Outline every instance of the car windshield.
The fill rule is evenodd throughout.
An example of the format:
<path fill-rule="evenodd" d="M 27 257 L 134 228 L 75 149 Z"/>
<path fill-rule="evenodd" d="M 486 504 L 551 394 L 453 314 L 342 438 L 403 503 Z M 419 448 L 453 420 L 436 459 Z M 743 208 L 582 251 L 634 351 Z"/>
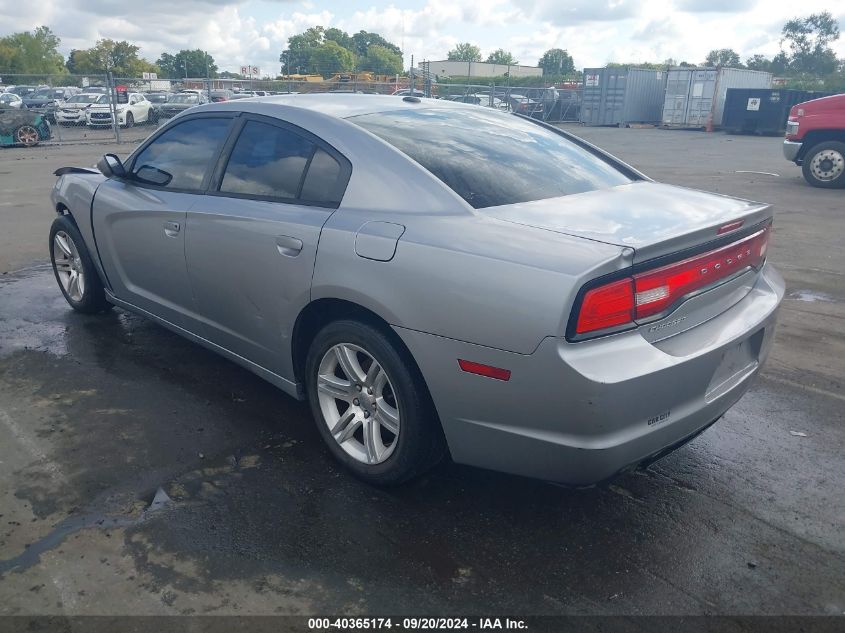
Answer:
<path fill-rule="evenodd" d="M 194 103 L 198 103 L 198 97 L 196 94 L 184 93 L 180 94 L 174 95 L 168 99 L 168 103 L 185 104 Z"/>
<path fill-rule="evenodd" d="M 611 187 L 627 183 L 631 180 L 609 163 L 557 133 L 542 126 L 518 117 L 483 108 L 469 110 L 434 109 L 404 110 L 354 116 L 347 119 L 381 138 L 413 159 L 442 181 L 476 209 L 545 199 Z"/>
<path fill-rule="evenodd" d="M 18 96 L 10 93 L 5 94 L 0 94 L 0 103 L 10 103 L 18 100 Z"/>
<path fill-rule="evenodd" d="M 167 99 L 167 94 L 147 94 L 146 97 L 150 102 L 157 103 L 164 103 Z"/>
<path fill-rule="evenodd" d="M 110 103 L 110 99 L 109 95 L 103 94 L 104 95 L 99 95 L 96 99 L 95 103 L 98 104 L 106 104 Z"/>
<path fill-rule="evenodd" d="M 46 98 L 52 98 L 53 89 L 44 89 L 33 92 L 28 96 L 33 99 Z"/>
<path fill-rule="evenodd" d="M 78 94 L 68 99 L 66 103 L 93 103 L 98 102 L 99 99 L 103 97 L 103 95 L 95 94 Z"/>

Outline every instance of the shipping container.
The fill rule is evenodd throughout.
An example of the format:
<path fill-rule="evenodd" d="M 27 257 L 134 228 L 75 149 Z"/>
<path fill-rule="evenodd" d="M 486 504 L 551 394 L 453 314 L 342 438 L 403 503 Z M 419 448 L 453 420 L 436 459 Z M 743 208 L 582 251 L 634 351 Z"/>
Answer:
<path fill-rule="evenodd" d="M 800 90 L 774 89 L 754 89 L 732 88 L 727 91 L 721 128 L 732 133 L 780 134 L 784 132 L 791 107 L 796 104 L 834 94 L 829 92 L 817 92 Z"/>
<path fill-rule="evenodd" d="M 705 128 L 710 121 L 715 128 L 721 126 L 727 90 L 731 88 L 772 88 L 772 74 L 767 72 L 732 68 L 695 68 L 677 67 L 669 70 L 662 116 L 662 122 L 665 127 Z"/>
<path fill-rule="evenodd" d="M 610 125 L 623 126 L 633 123 L 660 123 L 667 75 L 666 71 L 634 68 L 590 68 L 584 70 L 583 88 L 580 121 L 585 124 L 597 126 Z"/>

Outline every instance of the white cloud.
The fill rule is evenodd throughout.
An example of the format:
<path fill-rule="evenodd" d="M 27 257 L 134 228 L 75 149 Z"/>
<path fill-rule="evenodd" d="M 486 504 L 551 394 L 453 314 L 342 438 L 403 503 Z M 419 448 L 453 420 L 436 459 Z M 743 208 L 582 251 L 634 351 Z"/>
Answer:
<path fill-rule="evenodd" d="M 211 52 L 221 69 L 235 70 L 243 64 L 259 65 L 265 73 L 277 73 L 279 53 L 286 48 L 287 38 L 314 25 L 337 26 L 351 33 L 362 29 L 377 32 L 404 48 L 407 66 L 413 53 L 416 61 L 442 59 L 457 42 L 468 41 L 480 46 L 484 55 L 499 47 L 509 50 L 523 63 L 535 64 L 544 51 L 555 46 L 569 50 L 578 66 L 596 66 L 611 61 L 661 61 L 669 57 L 698 63 L 712 48 L 735 48 L 743 58 L 758 52 L 772 56 L 779 50 L 780 28 L 788 18 L 829 9 L 828 0 L 804 0 L 799 7 L 785 0 L 513 0 L 425 0 L 410 8 L 379 0 L 353 5 L 343 0 L 302 0 L 298 1 L 240 0 L 148 0 L 143 4 L 115 0 L 0 0 L 0 35 L 47 24 L 62 38 L 62 52 L 66 54 L 73 48 L 88 48 L 101 38 L 126 39 L 140 46 L 142 55 L 154 61 L 162 52 L 196 47 Z M 845 56 L 845 36 L 833 45 L 839 56 Z"/>

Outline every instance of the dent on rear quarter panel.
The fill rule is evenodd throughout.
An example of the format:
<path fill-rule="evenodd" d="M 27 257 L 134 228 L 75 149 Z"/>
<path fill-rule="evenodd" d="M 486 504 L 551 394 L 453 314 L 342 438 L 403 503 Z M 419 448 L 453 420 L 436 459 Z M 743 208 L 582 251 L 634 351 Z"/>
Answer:
<path fill-rule="evenodd" d="M 312 286 L 312 299 L 333 297 L 353 301 L 377 313 L 392 325 L 522 354 L 531 354 L 545 336 L 562 336 L 576 292 L 585 280 L 630 265 L 619 247 L 504 222 L 478 215 L 454 216 L 401 215 L 397 212 L 385 220 L 402 223 L 407 227 L 390 262 L 373 261 L 355 255 L 355 232 L 374 215 L 364 210 L 344 209 L 333 215 L 323 228 Z"/>

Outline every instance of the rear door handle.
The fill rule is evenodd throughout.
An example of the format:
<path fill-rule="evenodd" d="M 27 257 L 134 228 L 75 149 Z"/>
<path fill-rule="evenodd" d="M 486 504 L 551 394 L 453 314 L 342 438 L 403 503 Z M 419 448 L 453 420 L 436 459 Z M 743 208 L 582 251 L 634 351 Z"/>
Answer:
<path fill-rule="evenodd" d="M 291 257 L 296 257 L 302 251 L 303 243 L 300 239 L 294 237 L 282 235 L 276 237 L 276 243 L 279 253 L 284 256 Z"/>
<path fill-rule="evenodd" d="M 164 224 L 164 231 L 167 236 L 172 237 L 177 237 L 180 230 L 181 226 L 179 222 L 171 221 L 166 221 Z"/>

